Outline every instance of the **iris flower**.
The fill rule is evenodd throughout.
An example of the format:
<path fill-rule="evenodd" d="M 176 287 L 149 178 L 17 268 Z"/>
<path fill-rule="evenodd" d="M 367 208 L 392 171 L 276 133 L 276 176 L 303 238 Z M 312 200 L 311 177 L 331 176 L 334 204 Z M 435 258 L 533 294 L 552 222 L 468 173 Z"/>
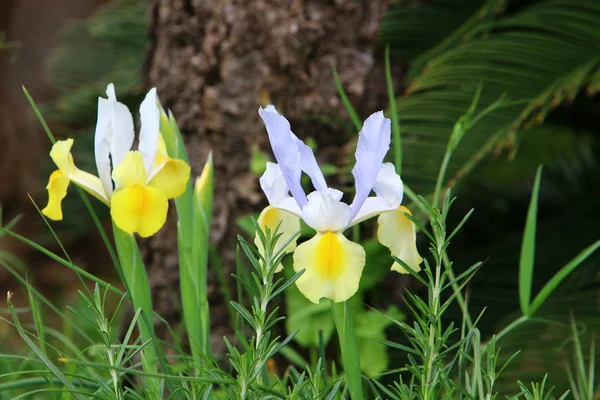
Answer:
<path fill-rule="evenodd" d="M 50 156 L 58 168 L 50 176 L 47 187 L 48 195 L 48 204 L 41 212 L 52 220 L 62 220 L 63 216 L 61 205 L 71 181 L 110 207 L 111 216 L 117 226 L 130 234 L 137 233 L 143 237 L 148 237 L 156 233 L 165 224 L 168 207 L 168 200 L 180 196 L 185 190 L 190 174 L 190 168 L 184 161 L 170 158 L 167 153 L 166 146 L 159 129 L 160 112 L 155 88 L 148 92 L 140 107 L 141 125 L 137 150 L 132 150 L 134 139 L 134 128 L 133 117 L 125 105 L 117 101 L 113 84 L 109 84 L 106 91 L 108 98 L 98 97 L 98 116 L 95 134 L 95 159 L 98 172 L 98 177 L 75 167 L 71 151 L 74 142 L 71 138 L 55 142 L 50 152 Z"/>
<path fill-rule="evenodd" d="M 365 252 L 362 246 L 346 238 L 343 233 L 348 228 L 372 217 L 379 216 L 378 240 L 391 250 L 392 254 L 405 262 L 411 269 L 418 271 L 422 259 L 417 252 L 415 227 L 405 213 L 410 213 L 401 203 L 403 196 L 403 184 L 392 163 L 384 163 L 384 158 L 390 147 L 391 123 L 381 112 L 374 113 L 365 122 L 359 135 L 356 153 L 356 163 L 352 171 L 355 181 L 355 195 L 351 205 L 342 201 L 342 192 L 328 186 L 311 149 L 292 132 L 288 121 L 271 105 L 258 110 L 265 124 L 277 164 L 269 162 L 259 182 L 270 204 L 260 215 L 258 220 L 259 226 L 273 229 L 279 225 L 282 236 L 278 239 L 283 243 L 300 228 L 299 218 L 317 232 L 315 236 L 296 247 L 295 241 L 289 244 L 283 251 L 293 252 L 293 266 L 295 271 L 305 270 L 296 282 L 297 287 L 311 302 L 318 303 L 323 297 L 338 302 L 345 301 L 356 293 L 365 263 Z M 302 172 L 308 175 L 315 190 L 307 195 L 301 185 Z M 392 269 L 402 273 L 409 272 L 395 262 Z"/>

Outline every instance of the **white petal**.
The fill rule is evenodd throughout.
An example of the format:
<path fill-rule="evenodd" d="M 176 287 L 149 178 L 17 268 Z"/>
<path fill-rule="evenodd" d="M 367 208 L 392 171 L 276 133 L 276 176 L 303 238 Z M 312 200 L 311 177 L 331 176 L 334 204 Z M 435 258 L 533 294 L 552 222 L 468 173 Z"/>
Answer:
<path fill-rule="evenodd" d="M 98 117 L 95 135 L 95 152 L 96 164 L 101 181 L 105 192 L 110 197 L 113 190 L 113 184 L 110 177 L 111 161 L 113 166 L 120 164 L 128 151 L 130 150 L 134 139 L 133 119 L 127 107 L 117 101 L 114 86 L 112 83 L 107 86 L 106 92 L 109 99 L 99 97 L 98 104 Z"/>
<path fill-rule="evenodd" d="M 368 197 L 358 212 L 354 217 L 349 225 L 351 226 L 388 211 L 393 210 L 399 207 L 402 201 L 403 195 L 403 184 L 401 179 L 396 173 L 393 163 L 385 163 L 380 170 L 375 183 L 373 189 L 377 195 L 376 197 Z"/>
<path fill-rule="evenodd" d="M 108 101 L 110 106 L 110 135 L 108 139 L 110 143 L 110 151 L 113 168 L 122 162 L 127 152 L 130 151 L 134 140 L 134 129 L 133 118 L 128 108 L 123 104 L 117 101 L 113 85 L 109 84 L 107 88 Z"/>
<path fill-rule="evenodd" d="M 384 163 L 378 175 L 373 188 L 378 197 L 381 197 L 387 201 L 393 208 L 397 207 L 401 204 L 403 197 L 403 184 L 401 178 L 395 171 L 394 163 Z"/>
<path fill-rule="evenodd" d="M 111 113 L 109 101 L 100 97 L 98 99 L 98 116 L 95 134 L 95 142 L 94 146 L 96 166 L 98 171 L 98 175 L 101 181 L 104 191 L 109 198 L 112 194 L 113 189 L 112 187 L 110 157 L 110 136 L 109 131 L 112 130 L 110 123 L 110 115 Z"/>
<path fill-rule="evenodd" d="M 301 218 L 302 213 L 300 208 L 294 198 L 289 195 L 289 190 L 284 177 L 278 164 L 270 162 L 267 162 L 267 167 L 264 173 L 259 180 L 260 185 L 268 200 L 270 205 L 276 208 L 285 210 Z"/>
<path fill-rule="evenodd" d="M 144 166 L 148 175 L 150 175 L 157 150 L 160 132 L 160 113 L 157 104 L 156 88 L 152 88 L 147 94 L 140 107 L 140 116 L 141 124 L 138 149 L 143 156 Z"/>
<path fill-rule="evenodd" d="M 359 135 L 356 152 L 356 163 L 352 171 L 355 180 L 356 194 L 351 207 L 355 216 L 359 211 L 371 191 L 376 180 L 382 165 L 384 157 L 389 149 L 391 136 L 391 121 L 387 118 L 385 118 L 382 111 L 373 114 L 365 121 L 362 129 Z"/>
<path fill-rule="evenodd" d="M 392 210 L 398 207 L 390 206 L 390 204 L 381 197 L 375 197 L 373 196 L 366 199 L 358 213 L 356 214 L 348 225 L 348 227 L 352 226 L 385 212 Z"/>
<path fill-rule="evenodd" d="M 289 197 L 289 190 L 281 169 L 277 163 L 267 162 L 266 169 L 265 171 L 259 180 L 260 185 L 268 200 L 270 205 L 275 206 L 286 197 Z"/>
<path fill-rule="evenodd" d="M 331 231 L 336 232 L 345 229 L 351 217 L 352 209 L 345 203 L 340 201 L 343 193 L 333 188 L 328 188 L 324 191 L 314 191 L 307 196 L 308 202 L 302 209 L 303 220 L 308 225 L 319 232 Z"/>

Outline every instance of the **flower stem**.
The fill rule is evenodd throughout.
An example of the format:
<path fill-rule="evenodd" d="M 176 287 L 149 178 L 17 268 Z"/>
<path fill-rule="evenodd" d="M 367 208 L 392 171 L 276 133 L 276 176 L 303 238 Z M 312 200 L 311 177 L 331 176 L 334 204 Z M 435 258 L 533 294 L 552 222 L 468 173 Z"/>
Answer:
<path fill-rule="evenodd" d="M 331 300 L 331 305 L 332 313 L 337 332 L 342 355 L 342 359 L 347 383 L 352 400 L 363 400 L 361 369 L 357 342 L 351 314 L 348 309 L 347 302 L 336 303 Z"/>

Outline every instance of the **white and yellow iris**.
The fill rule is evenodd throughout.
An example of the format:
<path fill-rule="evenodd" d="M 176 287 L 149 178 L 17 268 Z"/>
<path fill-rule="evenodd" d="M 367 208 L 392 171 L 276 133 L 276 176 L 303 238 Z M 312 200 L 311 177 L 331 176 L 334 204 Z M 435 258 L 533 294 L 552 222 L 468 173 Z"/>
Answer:
<path fill-rule="evenodd" d="M 165 224 L 168 208 L 168 200 L 179 196 L 184 193 L 190 174 L 190 167 L 182 160 L 170 158 L 159 129 L 160 112 L 157 102 L 156 90 L 151 88 L 140 107 L 141 127 L 139 137 L 139 145 L 137 150 L 131 150 L 134 140 L 133 118 L 126 106 L 117 101 L 113 84 L 107 86 L 107 99 L 99 97 L 98 102 L 98 117 L 95 135 L 95 155 L 98 177 L 75 167 L 71 151 L 74 139 L 56 141 L 49 154 L 58 168 L 51 174 L 47 185 L 48 197 L 48 204 L 41 212 L 52 220 L 61 220 L 63 216 L 61 205 L 66 194 L 69 183 L 73 182 L 110 207 L 112 219 L 119 228 L 131 234 L 136 233 L 143 237 L 148 237 L 156 233 Z"/>
<path fill-rule="evenodd" d="M 356 153 L 356 163 L 352 171 L 355 181 L 356 193 L 351 205 L 342 201 L 342 191 L 328 187 L 311 149 L 292 133 L 289 122 L 271 105 L 258 110 L 265 124 L 277 163 L 269 163 L 259 182 L 270 204 L 261 214 L 258 220 L 260 226 L 274 229 L 281 223 L 279 232 L 283 234 L 279 240 L 283 243 L 300 229 L 299 218 L 318 232 L 314 237 L 296 247 L 295 240 L 283 250 L 293 253 L 294 271 L 305 270 L 296 282 L 297 287 L 311 302 L 318 303 L 323 297 L 338 302 L 347 300 L 357 291 L 365 262 L 365 252 L 362 246 L 349 240 L 343 235 L 343 231 L 356 224 L 375 216 L 379 216 L 378 240 L 391 250 L 394 256 L 404 261 L 412 270 L 419 271 L 422 260 L 417 251 L 415 226 L 406 215 L 410 211 L 401 205 L 403 194 L 403 184 L 392 163 L 382 163 L 390 145 L 391 123 L 381 112 L 374 113 L 365 122 L 359 136 Z M 302 172 L 309 176 L 315 190 L 307 195 L 300 184 Z M 394 262 L 392 269 L 402 273 L 409 272 Z"/>

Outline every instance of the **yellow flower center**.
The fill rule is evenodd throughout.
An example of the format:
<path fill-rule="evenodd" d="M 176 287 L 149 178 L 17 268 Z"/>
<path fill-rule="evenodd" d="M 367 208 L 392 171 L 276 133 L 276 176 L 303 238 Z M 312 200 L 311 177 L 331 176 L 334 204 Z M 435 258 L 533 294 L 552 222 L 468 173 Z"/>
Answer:
<path fill-rule="evenodd" d="M 316 262 L 315 269 L 323 279 L 335 279 L 344 272 L 346 260 L 344 249 L 340 240 L 336 234 L 330 231 L 328 231 L 322 235 L 316 247 Z"/>

